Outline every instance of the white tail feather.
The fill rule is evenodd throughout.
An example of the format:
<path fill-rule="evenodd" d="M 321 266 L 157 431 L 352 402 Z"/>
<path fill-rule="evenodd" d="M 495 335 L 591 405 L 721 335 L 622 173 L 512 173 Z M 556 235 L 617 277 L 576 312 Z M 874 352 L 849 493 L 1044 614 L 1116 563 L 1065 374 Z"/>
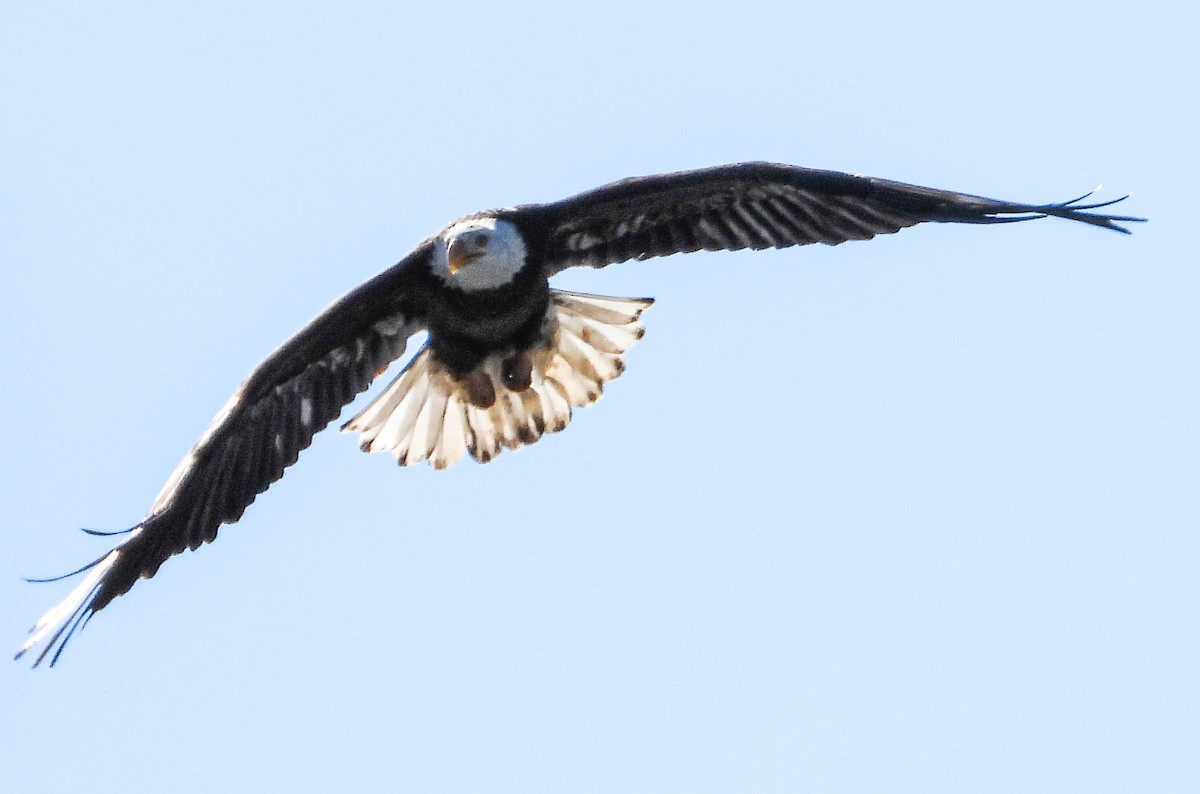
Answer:
<path fill-rule="evenodd" d="M 436 440 L 430 458 L 431 465 L 438 469 L 446 468 L 459 460 L 467 448 L 467 429 L 463 406 L 458 395 L 453 393 L 448 396 L 440 435 Z"/>
<path fill-rule="evenodd" d="M 469 403 L 465 403 L 465 420 L 469 431 L 466 437 L 466 448 L 476 460 L 486 463 L 498 455 L 501 449 L 501 443 L 495 427 L 486 409 L 481 409 Z"/>
<path fill-rule="evenodd" d="M 552 433 L 559 432 L 564 429 L 570 421 L 572 409 L 570 403 L 559 389 L 551 381 L 543 380 L 539 390 L 539 395 L 541 399 L 546 420 L 546 427 L 545 432 Z"/>
<path fill-rule="evenodd" d="M 559 432 L 569 424 L 573 407 L 584 407 L 598 400 L 605 384 L 624 372 L 623 354 L 644 335 L 639 315 L 654 301 L 553 291 L 544 344 L 530 352 L 532 362 L 531 383 L 526 390 L 513 391 L 503 386 L 502 366 L 516 352 L 510 349 L 487 357 L 475 371 L 490 380 L 496 399 L 490 408 L 479 408 L 471 402 L 467 387 L 436 363 L 428 349 L 421 351 L 381 394 L 341 429 L 361 433 L 361 449 L 370 452 L 391 451 L 400 465 L 411 465 L 427 459 L 437 469 L 452 465 L 468 453 L 479 462 L 489 462 L 505 448 L 514 449 L 536 442 L 543 434 Z"/>

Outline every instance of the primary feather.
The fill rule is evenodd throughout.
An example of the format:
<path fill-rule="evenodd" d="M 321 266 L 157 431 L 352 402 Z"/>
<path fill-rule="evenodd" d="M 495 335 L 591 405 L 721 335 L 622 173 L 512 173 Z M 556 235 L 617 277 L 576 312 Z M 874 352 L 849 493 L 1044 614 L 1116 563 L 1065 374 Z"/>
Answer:
<path fill-rule="evenodd" d="M 114 550 L 80 571 L 87 574 L 65 599 L 40 619 L 16 657 L 40 647 L 33 662 L 56 661 L 77 628 L 143 578 L 152 577 L 168 557 L 214 540 L 221 525 L 237 522 L 248 505 L 280 477 L 319 432 L 404 351 L 410 335 L 427 329 L 429 343 L 389 387 L 343 428 L 361 433 L 364 451 L 390 451 L 403 466 L 426 460 L 440 469 L 468 454 L 481 463 L 566 428 L 573 408 L 594 403 L 607 383 L 625 371 L 624 353 L 644 332 L 639 320 L 650 299 L 609 298 L 551 291 L 547 279 L 573 265 L 594 267 L 685 252 L 774 248 L 864 240 L 925 222 L 992 224 L 1056 217 L 1127 233 L 1121 223 L 1140 222 L 1141 218 L 1096 212 L 1122 200 L 1084 204 L 1089 195 L 1061 203 L 1025 204 L 841 173 L 767 163 L 747 163 L 618 181 L 557 202 L 483 212 L 455 221 L 422 243 L 398 263 L 331 305 L 253 370 L 169 478 L 145 516 Z"/>

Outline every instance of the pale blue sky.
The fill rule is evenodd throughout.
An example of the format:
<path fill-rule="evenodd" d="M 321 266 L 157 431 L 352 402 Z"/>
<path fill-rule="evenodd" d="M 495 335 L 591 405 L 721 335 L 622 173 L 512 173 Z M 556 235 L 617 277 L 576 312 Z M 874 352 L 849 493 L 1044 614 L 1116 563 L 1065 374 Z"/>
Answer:
<path fill-rule="evenodd" d="M 1101 199 L 1133 192 L 1123 209 L 1153 218 L 1130 238 L 1053 220 L 1005 227 L 925 226 L 868 243 L 751 254 L 701 254 L 560 276 L 560 287 L 658 299 L 624 376 L 562 434 L 485 466 L 406 470 L 358 452 L 354 438 L 330 431 L 216 543 L 176 559 L 96 618 L 53 671 L 0 666 L 0 788 L 15 791 L 693 791 L 1146 792 L 1198 787 L 1200 496 L 1200 272 L 1194 250 L 1199 16 L 1193 3 L 1092 3 L 800 3 L 547 5 L 354 3 L 3 3 L 0 19 L 0 334 L 3 356 L 0 503 L 0 642 L 15 650 L 32 621 L 71 587 L 18 580 L 67 571 L 109 547 L 75 528 L 121 529 L 136 522 L 209 419 L 253 366 L 332 299 L 393 262 L 444 222 L 479 208 L 555 199 L 625 176 L 759 158 L 836 169 L 1017 200 L 1064 200 L 1102 184 Z"/>

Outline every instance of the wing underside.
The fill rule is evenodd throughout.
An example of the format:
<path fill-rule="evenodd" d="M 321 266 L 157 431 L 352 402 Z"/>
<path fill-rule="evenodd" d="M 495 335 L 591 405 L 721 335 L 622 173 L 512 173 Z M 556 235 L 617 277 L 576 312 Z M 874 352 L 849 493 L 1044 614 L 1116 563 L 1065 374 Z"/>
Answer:
<path fill-rule="evenodd" d="M 1005 201 L 836 172 L 765 163 L 744 164 L 624 180 L 560 202 L 531 208 L 546 230 L 546 271 L 551 274 L 572 266 L 602 267 L 611 263 L 698 251 L 780 248 L 818 243 L 833 245 L 893 233 L 922 222 L 1007 223 L 1046 217 L 1058 217 L 1127 233 L 1121 222 L 1139 222 L 1142 218 L 1094 212 L 1124 199 L 1086 204 L 1087 195 L 1066 202 L 1036 205 Z"/>

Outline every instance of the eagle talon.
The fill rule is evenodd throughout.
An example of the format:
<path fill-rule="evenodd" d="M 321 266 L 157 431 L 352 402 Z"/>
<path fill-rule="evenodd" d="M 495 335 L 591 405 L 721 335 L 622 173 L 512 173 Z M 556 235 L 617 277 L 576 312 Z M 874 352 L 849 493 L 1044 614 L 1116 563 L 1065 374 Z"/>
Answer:
<path fill-rule="evenodd" d="M 505 387 L 513 391 L 523 391 L 531 387 L 532 381 L 532 358 L 528 352 L 524 351 L 507 359 L 502 363 L 501 370 L 502 381 Z"/>
<path fill-rule="evenodd" d="M 573 409 L 595 402 L 605 384 L 624 372 L 623 353 L 644 334 L 638 318 L 653 301 L 551 291 L 548 279 L 570 267 L 596 267 L 687 252 L 774 248 L 864 240 L 925 222 L 1010 223 L 1051 216 L 1128 234 L 1123 224 L 1145 219 L 1096 211 L 1120 201 L 1094 202 L 1086 196 L 1064 203 L 1024 204 L 852 175 L 769 163 L 740 164 L 623 180 L 558 201 L 475 213 L 446 226 L 388 269 L 332 304 L 258 366 L 217 415 L 167 481 L 145 517 L 114 550 L 79 571 L 86 575 L 63 601 L 44 614 L 18 652 L 18 658 L 38 646 L 34 665 L 47 658 L 52 666 L 76 631 L 141 578 L 151 578 L 167 558 L 215 539 L 219 526 L 238 522 L 247 506 L 281 476 L 331 419 L 404 351 L 411 335 L 427 330 L 427 346 L 411 359 L 389 387 L 342 428 L 362 433 L 363 451 L 391 451 L 402 466 L 427 460 L 437 469 L 451 465 L 467 453 L 481 463 L 567 426 Z"/>
<path fill-rule="evenodd" d="M 476 408 L 485 409 L 491 408 L 495 404 L 496 398 L 495 390 L 490 377 L 483 371 L 474 371 L 460 381 L 465 386 L 468 399 Z"/>

